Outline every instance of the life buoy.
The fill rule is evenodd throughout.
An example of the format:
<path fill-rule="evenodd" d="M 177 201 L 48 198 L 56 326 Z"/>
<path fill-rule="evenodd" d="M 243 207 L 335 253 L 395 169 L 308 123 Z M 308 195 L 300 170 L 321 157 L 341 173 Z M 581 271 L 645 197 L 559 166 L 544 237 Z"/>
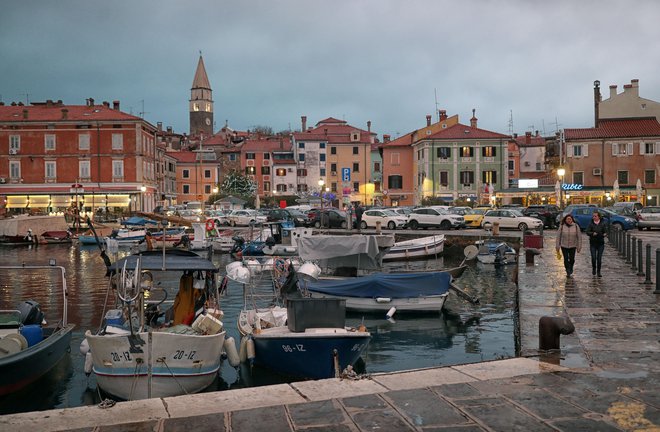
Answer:
<path fill-rule="evenodd" d="M 208 219 L 206 222 L 206 230 L 208 231 L 212 231 L 215 227 L 215 225 L 213 219 Z"/>

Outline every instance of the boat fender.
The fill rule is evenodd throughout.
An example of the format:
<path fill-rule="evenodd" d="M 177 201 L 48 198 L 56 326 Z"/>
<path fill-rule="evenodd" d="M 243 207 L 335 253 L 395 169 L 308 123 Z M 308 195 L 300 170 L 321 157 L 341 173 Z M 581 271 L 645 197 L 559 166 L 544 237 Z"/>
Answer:
<path fill-rule="evenodd" d="M 91 374 L 93 366 L 93 360 L 91 351 L 88 351 L 85 356 L 84 371 L 87 377 Z"/>
<path fill-rule="evenodd" d="M 387 303 L 391 302 L 391 298 L 379 297 L 377 297 L 376 300 L 377 303 Z"/>
<path fill-rule="evenodd" d="M 86 338 L 84 339 L 83 339 L 80 345 L 80 352 L 84 357 L 90 350 L 89 343 Z"/>
<path fill-rule="evenodd" d="M 250 364 L 253 364 L 256 355 L 255 350 L 255 346 L 254 341 L 252 338 L 248 338 L 247 343 L 247 359 Z"/>
<path fill-rule="evenodd" d="M 249 337 L 245 336 L 241 338 L 241 340 L 239 348 L 239 360 L 242 364 L 243 363 L 247 361 L 247 344 L 248 338 Z"/>
<path fill-rule="evenodd" d="M 396 307 L 393 307 L 389 309 L 386 315 L 387 319 L 392 318 L 392 317 L 396 311 Z"/>
<path fill-rule="evenodd" d="M 229 363 L 232 367 L 236 367 L 240 365 L 240 360 L 237 348 L 236 349 L 235 338 L 231 337 L 226 338 L 224 342 L 224 352 L 226 353 Z"/>
<path fill-rule="evenodd" d="M 364 324 L 360 324 L 357 329 L 358 332 L 367 332 L 367 328 Z"/>

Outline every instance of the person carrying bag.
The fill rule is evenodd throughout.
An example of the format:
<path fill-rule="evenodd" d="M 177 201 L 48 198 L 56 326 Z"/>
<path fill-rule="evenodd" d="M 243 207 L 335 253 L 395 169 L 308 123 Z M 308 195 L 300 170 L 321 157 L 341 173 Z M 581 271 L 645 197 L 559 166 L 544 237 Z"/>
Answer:
<path fill-rule="evenodd" d="M 556 240 L 556 249 L 559 254 L 560 247 L 564 258 L 564 266 L 566 271 L 567 277 L 571 277 L 574 271 L 575 258 L 576 250 L 578 254 L 581 249 L 581 242 L 582 238 L 579 226 L 574 221 L 572 215 L 568 214 L 563 218 Z"/>

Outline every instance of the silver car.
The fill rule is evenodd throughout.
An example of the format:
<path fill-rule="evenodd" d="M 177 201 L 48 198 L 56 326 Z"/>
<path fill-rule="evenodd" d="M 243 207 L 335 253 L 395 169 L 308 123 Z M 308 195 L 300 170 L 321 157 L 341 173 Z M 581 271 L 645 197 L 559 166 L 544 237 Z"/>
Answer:
<path fill-rule="evenodd" d="M 649 230 L 652 228 L 660 228 L 660 206 L 648 206 L 641 209 L 638 218 L 637 225 L 639 230 L 643 230 L 645 228 Z"/>

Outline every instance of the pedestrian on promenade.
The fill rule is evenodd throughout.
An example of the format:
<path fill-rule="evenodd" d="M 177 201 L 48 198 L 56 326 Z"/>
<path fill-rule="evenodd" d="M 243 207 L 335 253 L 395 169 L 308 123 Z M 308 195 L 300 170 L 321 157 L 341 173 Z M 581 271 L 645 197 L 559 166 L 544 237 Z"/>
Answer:
<path fill-rule="evenodd" d="M 607 227 L 607 224 L 602 220 L 598 211 L 593 211 L 592 219 L 586 230 L 586 233 L 589 238 L 592 268 L 592 275 L 597 275 L 597 277 L 601 277 L 601 271 L 602 257 L 605 245 L 605 239 Z"/>
<path fill-rule="evenodd" d="M 361 229 L 361 225 L 362 217 L 364 210 L 361 206 L 359 202 L 355 204 L 355 211 L 356 223 L 358 231 L 362 230 Z"/>
<path fill-rule="evenodd" d="M 574 270 L 575 258 L 576 251 L 579 253 L 581 249 L 581 240 L 582 238 L 579 226 L 574 221 L 572 215 L 568 214 L 563 219 L 556 238 L 556 249 L 558 253 L 561 248 L 564 260 L 564 266 L 566 271 L 567 277 L 571 277 Z"/>

